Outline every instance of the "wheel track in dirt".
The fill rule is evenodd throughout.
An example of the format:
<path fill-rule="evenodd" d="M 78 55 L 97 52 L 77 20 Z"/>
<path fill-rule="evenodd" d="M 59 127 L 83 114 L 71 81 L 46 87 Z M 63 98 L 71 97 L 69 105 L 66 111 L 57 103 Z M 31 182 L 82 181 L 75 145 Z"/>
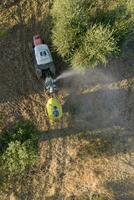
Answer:
<path fill-rule="evenodd" d="M 57 150 L 55 154 L 55 155 L 57 159 L 57 163 L 56 178 L 56 185 L 55 192 L 56 194 L 60 194 L 62 189 L 62 186 L 65 173 L 64 175 L 64 173 L 66 165 L 67 153 L 67 143 L 65 138 L 62 138 L 61 142 L 60 140 L 59 142 Z"/>
<path fill-rule="evenodd" d="M 41 196 L 43 196 L 46 191 L 47 193 L 48 188 L 49 190 L 50 184 L 50 172 L 49 172 L 52 160 L 53 154 L 52 154 L 53 152 L 52 147 L 52 143 L 51 141 L 47 141 L 47 145 L 46 143 L 47 148 L 45 154 L 45 161 L 41 167 L 41 170 L 44 174 L 45 175 L 43 179 L 44 185 L 43 184 L 43 189 L 41 191 Z"/>
<path fill-rule="evenodd" d="M 67 145 L 66 140 L 67 139 L 63 138 L 56 141 L 47 140 L 45 143 L 45 160 L 42 166 L 41 167 L 41 173 L 42 171 L 44 175 L 43 180 L 42 180 L 44 184 L 43 188 L 41 192 L 42 196 L 46 193 L 47 194 L 51 189 L 52 187 L 54 190 L 56 195 L 60 195 L 62 188 L 62 182 L 65 174 L 64 173 L 66 165 L 67 152 L 66 149 Z"/>

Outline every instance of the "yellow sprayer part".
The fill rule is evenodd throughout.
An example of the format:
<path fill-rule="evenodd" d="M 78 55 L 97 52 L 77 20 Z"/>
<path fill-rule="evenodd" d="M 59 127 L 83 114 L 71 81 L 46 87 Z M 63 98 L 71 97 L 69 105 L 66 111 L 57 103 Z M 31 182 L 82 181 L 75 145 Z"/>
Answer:
<path fill-rule="evenodd" d="M 55 98 L 50 98 L 47 103 L 46 106 L 47 112 L 49 119 L 54 121 L 60 119 L 61 118 L 63 114 L 62 107 L 58 100 Z"/>

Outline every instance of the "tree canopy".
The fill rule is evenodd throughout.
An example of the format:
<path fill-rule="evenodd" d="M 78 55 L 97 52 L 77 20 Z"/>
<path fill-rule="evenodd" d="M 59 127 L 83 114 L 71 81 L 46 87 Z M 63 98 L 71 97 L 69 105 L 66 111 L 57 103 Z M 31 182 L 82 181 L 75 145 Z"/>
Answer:
<path fill-rule="evenodd" d="M 122 0 L 112 0 L 108 1 L 104 0 L 67 0 L 55 0 L 51 11 L 54 23 L 54 26 L 52 32 L 52 36 L 53 44 L 57 51 L 61 56 L 69 61 L 74 67 L 81 68 L 94 67 L 101 63 L 106 63 L 110 57 L 120 53 L 121 51 L 122 44 L 128 36 L 132 31 L 134 27 L 134 2 L 130 0 L 126 1 Z"/>

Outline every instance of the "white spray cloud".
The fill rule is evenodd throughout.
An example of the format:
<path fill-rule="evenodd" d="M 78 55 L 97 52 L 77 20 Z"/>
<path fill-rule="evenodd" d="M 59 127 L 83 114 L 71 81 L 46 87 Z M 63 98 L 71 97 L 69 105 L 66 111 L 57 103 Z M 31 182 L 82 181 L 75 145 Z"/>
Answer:
<path fill-rule="evenodd" d="M 115 79 L 111 72 L 105 69 L 101 70 L 102 69 L 92 69 L 82 73 L 78 71 L 67 71 L 59 76 L 59 79 L 63 79 L 62 82 L 62 87 L 67 89 L 70 95 L 69 94 L 68 98 L 65 103 L 64 108 L 72 115 L 74 120 L 77 121 L 79 126 L 89 126 L 89 128 L 97 128 L 105 126 L 110 126 L 117 125 L 123 122 L 123 116 L 120 114 L 124 111 L 125 105 L 126 91 L 120 90 L 117 86 L 116 89 L 108 87 L 109 85 L 117 82 L 116 77 Z"/>
<path fill-rule="evenodd" d="M 76 75 L 80 74 L 80 71 L 72 70 L 67 70 L 69 71 L 65 71 L 56 78 L 56 81 L 67 78 L 72 77 Z"/>

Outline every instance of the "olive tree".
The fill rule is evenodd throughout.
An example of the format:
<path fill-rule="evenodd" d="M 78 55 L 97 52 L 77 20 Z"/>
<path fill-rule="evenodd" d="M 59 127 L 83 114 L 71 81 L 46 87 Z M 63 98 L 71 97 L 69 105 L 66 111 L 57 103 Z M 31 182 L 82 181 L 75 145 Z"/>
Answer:
<path fill-rule="evenodd" d="M 100 63 L 106 63 L 111 56 L 119 55 L 123 43 L 128 36 L 132 31 L 134 27 L 134 2 L 130 0 L 127 1 L 123 0 L 112 0 L 108 1 L 104 0 L 67 0 L 54 0 L 53 6 L 51 12 L 53 19 L 52 41 L 54 46 L 57 51 L 63 58 L 67 60 L 75 67 L 81 68 L 86 67 L 92 66 L 92 67 L 96 66 Z"/>

